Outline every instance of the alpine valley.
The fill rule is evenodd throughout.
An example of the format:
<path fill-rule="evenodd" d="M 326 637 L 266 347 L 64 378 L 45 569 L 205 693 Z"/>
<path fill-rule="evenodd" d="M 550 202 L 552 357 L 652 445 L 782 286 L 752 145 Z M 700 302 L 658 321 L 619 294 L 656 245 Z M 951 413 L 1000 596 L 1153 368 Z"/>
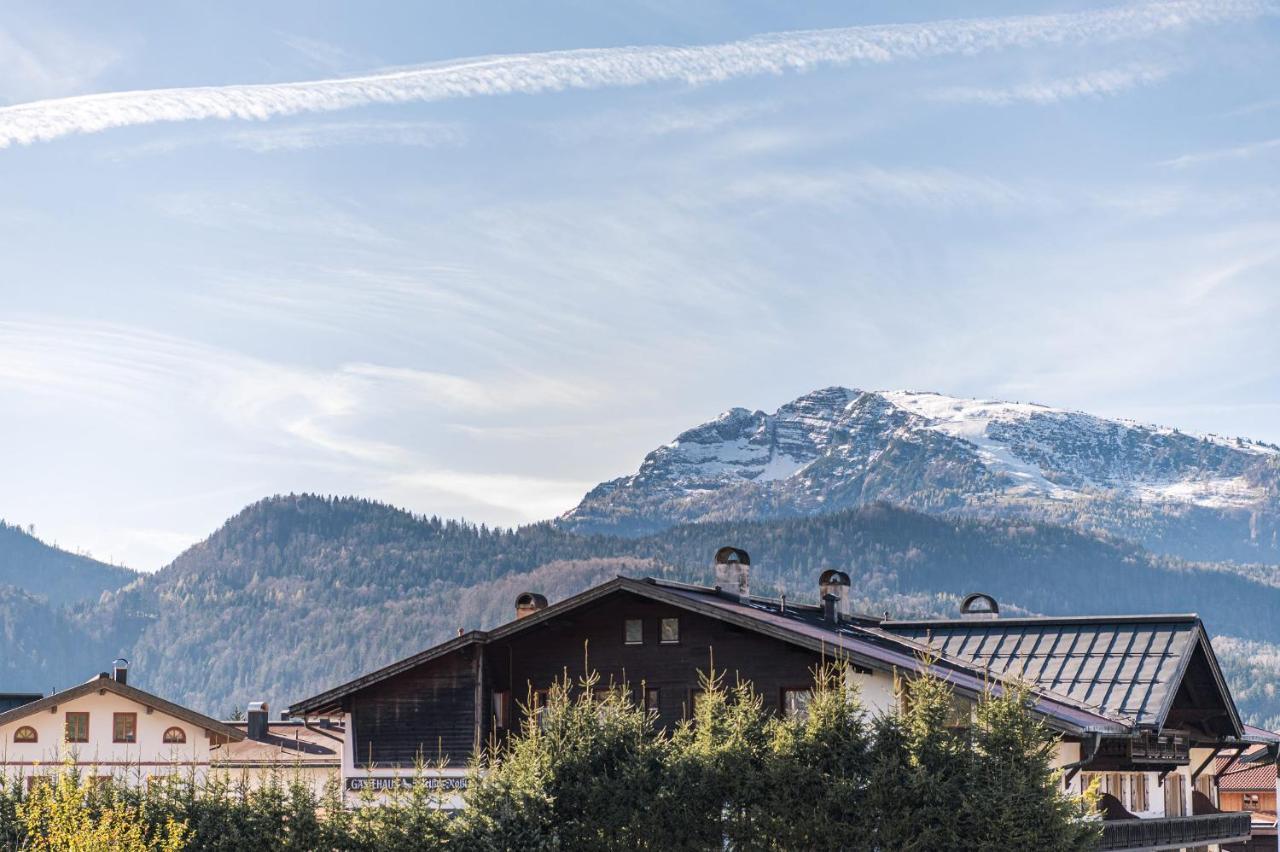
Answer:
<path fill-rule="evenodd" d="M 636 473 L 601 484 L 561 518 L 508 531 L 420 516 L 368 500 L 300 495 L 272 497 L 250 506 L 156 574 L 135 574 L 57 550 L 12 525 L 0 529 L 0 619 L 10 646 L 26 649 L 22 665 L 5 665 L 0 690 L 47 689 L 87 678 L 86 661 L 127 656 L 144 687 L 215 714 L 264 698 L 279 706 L 453 636 L 459 627 L 484 628 L 508 620 L 516 593 L 534 589 L 556 600 L 619 573 L 706 581 L 713 550 L 730 542 L 752 552 L 755 589 L 812 600 L 818 571 L 833 566 L 852 574 L 857 605 L 867 611 L 922 615 L 954 612 L 961 595 L 978 589 L 999 597 L 1003 611 L 1047 614 L 1196 611 L 1204 617 L 1245 718 L 1255 723 L 1280 727 L 1280 723 L 1280 447 L 1240 438 L 1199 435 L 1031 404 L 960 399 L 936 394 L 827 388 L 803 396 L 771 413 L 734 408 L 649 453 Z"/>

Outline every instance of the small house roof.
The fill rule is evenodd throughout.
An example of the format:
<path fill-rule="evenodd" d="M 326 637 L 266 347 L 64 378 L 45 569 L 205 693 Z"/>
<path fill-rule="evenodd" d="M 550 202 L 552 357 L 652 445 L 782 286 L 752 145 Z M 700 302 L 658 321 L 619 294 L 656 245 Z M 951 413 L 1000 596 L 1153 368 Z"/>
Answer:
<path fill-rule="evenodd" d="M 1100 707 L 1134 720 L 1138 726 L 1163 727 L 1191 660 L 1198 650 L 1204 653 L 1237 736 L 1243 736 L 1243 728 L 1198 616 L 1173 615 L 884 622 L 883 630 L 930 644 L 947 656 L 970 660 L 993 672 L 1018 677 L 1088 705 Z"/>
<path fill-rule="evenodd" d="M 81 684 L 0 713 L 0 726 L 25 718 L 63 703 L 97 692 L 111 692 L 142 705 L 203 728 L 211 733 L 223 736 L 232 742 L 244 738 L 245 734 L 215 719 L 118 681 L 105 672 Z"/>
<path fill-rule="evenodd" d="M 265 738 L 259 739 L 245 738 L 228 746 L 222 755 L 220 765 L 229 768 L 241 768 L 271 766 L 290 767 L 328 767 L 340 765 L 344 730 L 342 726 L 323 728 L 297 720 L 269 721 Z M 247 732 L 247 721 L 237 720 L 224 723 L 244 734 Z"/>

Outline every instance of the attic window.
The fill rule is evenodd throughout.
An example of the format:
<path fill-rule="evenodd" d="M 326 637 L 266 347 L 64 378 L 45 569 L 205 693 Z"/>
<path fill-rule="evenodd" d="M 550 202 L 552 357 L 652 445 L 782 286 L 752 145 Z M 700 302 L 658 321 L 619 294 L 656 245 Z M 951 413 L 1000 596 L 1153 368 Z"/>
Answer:
<path fill-rule="evenodd" d="M 34 743 L 38 742 L 38 735 L 35 729 L 30 726 L 22 726 L 17 729 L 14 734 L 14 743 Z"/>
<path fill-rule="evenodd" d="M 166 744 L 185 744 L 187 740 L 185 732 L 182 728 L 174 726 L 169 728 L 164 731 L 162 740 Z"/>
<path fill-rule="evenodd" d="M 672 618 L 662 618 L 660 624 L 660 642 L 664 644 L 678 644 L 680 640 L 679 619 L 672 616 Z"/>
<path fill-rule="evenodd" d="M 627 618 L 624 623 L 624 643 L 628 645 L 636 645 L 643 644 L 643 623 L 642 619 L 636 618 Z"/>

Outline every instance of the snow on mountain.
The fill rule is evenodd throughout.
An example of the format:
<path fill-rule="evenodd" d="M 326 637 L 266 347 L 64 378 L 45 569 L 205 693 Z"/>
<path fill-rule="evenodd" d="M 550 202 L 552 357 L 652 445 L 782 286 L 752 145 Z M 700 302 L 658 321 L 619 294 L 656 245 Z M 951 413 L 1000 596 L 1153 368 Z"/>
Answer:
<path fill-rule="evenodd" d="M 1276 529 L 1280 511 L 1280 448 L 1251 440 L 1200 435 L 1029 403 L 969 399 L 909 391 L 865 391 L 834 387 L 808 393 L 770 413 L 737 408 L 683 433 L 645 458 L 636 474 L 599 485 L 559 523 L 583 531 L 643 532 L 686 521 L 813 514 L 883 500 L 933 512 L 1013 515 L 1070 522 L 1155 543 L 1188 541 L 1187 523 L 1211 536 L 1244 537 L 1243 550 L 1220 558 L 1280 557 Z M 1192 542 L 1188 555 L 1204 556 Z"/>

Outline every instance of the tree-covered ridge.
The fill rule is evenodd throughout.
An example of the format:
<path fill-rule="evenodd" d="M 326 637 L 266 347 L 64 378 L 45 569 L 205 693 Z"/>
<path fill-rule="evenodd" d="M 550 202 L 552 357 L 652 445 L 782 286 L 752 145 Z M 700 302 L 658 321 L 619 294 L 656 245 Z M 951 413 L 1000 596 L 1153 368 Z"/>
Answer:
<path fill-rule="evenodd" d="M 34 596 L 42 597 L 55 607 L 85 601 L 96 601 L 105 591 L 114 591 L 134 580 L 139 575 L 126 568 L 101 562 L 90 557 L 65 551 L 36 538 L 33 529 L 0 521 L 0 584 L 19 588 Z"/>
<path fill-rule="evenodd" d="M 365 500 L 296 495 L 267 499 L 248 508 L 163 570 L 76 612 L 78 622 L 94 636 L 105 659 L 120 653 L 133 659 L 138 683 L 213 714 L 262 698 L 281 706 L 454 636 L 459 628 L 487 628 L 510 619 L 516 593 L 534 589 L 556 601 L 618 574 L 709 581 L 711 553 L 728 542 L 751 551 L 757 592 L 786 591 L 792 599 L 814 599 L 818 572 L 830 566 L 850 572 L 860 608 L 902 616 L 954 614 L 958 597 L 975 589 L 995 594 L 1006 610 L 1056 614 L 1199 611 L 1212 631 L 1280 643 L 1280 627 L 1270 615 L 1280 608 L 1280 589 L 1233 573 L 1159 558 L 1132 544 L 1037 522 L 941 518 L 883 505 L 806 518 L 690 524 L 638 539 L 575 535 L 547 523 L 507 531 L 421 516 Z"/>

